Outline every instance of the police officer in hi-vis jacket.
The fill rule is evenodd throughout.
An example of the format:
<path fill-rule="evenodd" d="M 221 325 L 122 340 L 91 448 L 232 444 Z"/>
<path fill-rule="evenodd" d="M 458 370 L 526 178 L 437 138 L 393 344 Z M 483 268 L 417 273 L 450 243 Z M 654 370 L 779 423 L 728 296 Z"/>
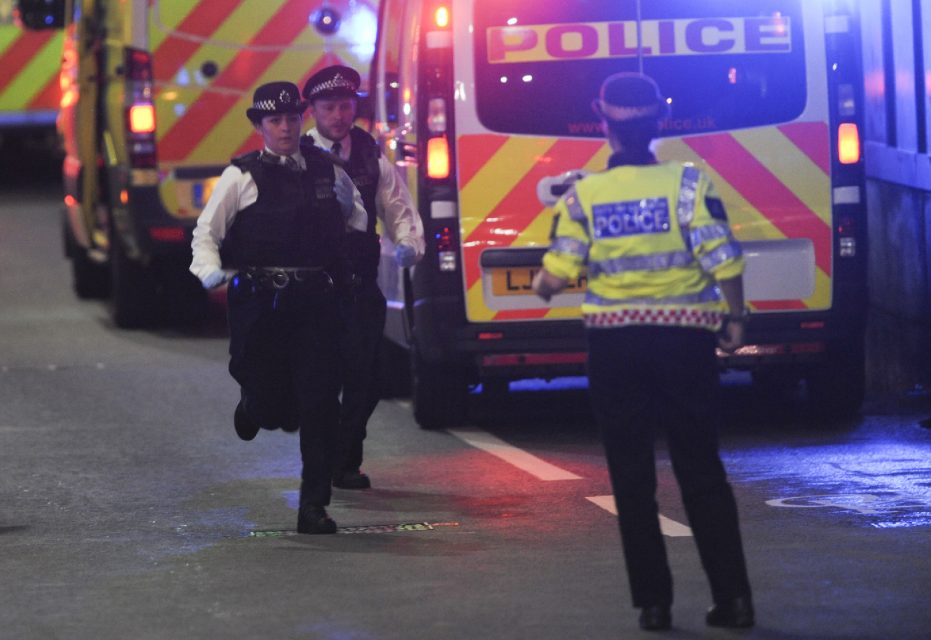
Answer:
<path fill-rule="evenodd" d="M 259 86 L 246 115 L 264 140 L 264 149 L 234 158 L 219 179 L 194 231 L 192 272 L 210 289 L 229 279 L 230 373 L 241 386 L 242 398 L 234 413 L 235 432 L 244 440 L 252 440 L 261 428 L 299 431 L 302 471 L 297 530 L 301 533 L 335 533 L 336 525 L 324 509 L 330 503 L 332 466 L 340 411 L 338 378 L 332 373 L 340 367 L 339 339 L 343 329 L 343 300 L 350 288 L 351 273 L 344 247 L 347 230 L 365 231 L 365 214 L 360 195 L 346 173 L 320 148 L 299 146 L 306 104 L 294 83 L 274 82 Z"/>
<path fill-rule="evenodd" d="M 333 477 L 333 486 L 346 489 L 365 489 L 371 486 L 369 476 L 361 471 L 366 426 L 380 398 L 377 381 L 379 352 L 386 321 L 386 301 L 376 282 L 382 249 L 375 225 L 380 221 L 382 230 L 395 246 L 395 262 L 402 267 L 410 267 L 420 260 L 424 252 L 423 226 L 408 190 L 392 163 L 382 155 L 376 142 L 369 134 L 353 124 L 356 115 L 360 75 L 353 69 L 339 64 L 321 70 L 309 78 L 303 89 L 302 96 L 311 102 L 309 109 L 316 123 L 304 139 L 330 152 L 343 166 L 360 192 L 367 215 L 365 234 L 352 234 L 347 248 L 357 281 L 352 311 L 342 347 L 342 407 L 340 421 L 340 453 Z"/>
<path fill-rule="evenodd" d="M 671 627 L 672 581 L 658 519 L 653 429 L 661 428 L 668 434 L 670 456 L 702 563 L 710 584 L 713 603 L 706 616 L 708 626 L 749 627 L 755 622 L 735 500 L 719 455 L 716 428 L 718 413 L 718 373 L 715 346 L 731 352 L 742 344 L 746 319 L 742 288 L 743 256 L 730 230 L 725 210 L 708 177 L 695 167 L 672 162 L 658 163 L 649 147 L 668 108 L 655 82 L 642 74 L 622 73 L 606 78 L 594 104 L 613 152 L 606 170 L 577 181 L 556 206 L 557 223 L 551 245 L 533 289 L 545 300 L 558 293 L 587 266 L 588 288 L 581 308 L 588 342 L 588 370 L 591 401 L 603 438 L 616 504 L 633 605 L 641 610 L 639 626 L 652 631 Z"/>

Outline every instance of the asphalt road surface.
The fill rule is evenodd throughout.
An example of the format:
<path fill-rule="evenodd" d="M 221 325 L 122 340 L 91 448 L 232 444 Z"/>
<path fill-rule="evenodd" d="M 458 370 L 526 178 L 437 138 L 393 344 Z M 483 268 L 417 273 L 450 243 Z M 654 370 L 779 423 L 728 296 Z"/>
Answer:
<path fill-rule="evenodd" d="M 214 302 L 203 325 L 123 332 L 112 325 L 104 302 L 76 300 L 60 245 L 59 186 L 50 182 L 0 191 L 0 639 L 304 638 L 317 640 L 474 639 L 564 640 L 657 637 L 637 629 L 636 611 L 631 608 L 604 460 L 585 400 L 584 380 L 515 384 L 506 399 L 473 394 L 464 429 L 426 432 L 415 425 L 406 400 L 382 401 L 371 424 L 365 466 L 375 486 L 369 491 L 335 490 L 331 514 L 342 528 L 336 536 L 295 535 L 299 458 L 296 436 L 263 431 L 253 443 L 237 440 L 231 423 L 238 390 L 228 375 L 223 305 Z M 860 421 L 823 428 L 810 419 L 803 405 L 769 399 L 740 376 L 728 376 L 722 450 L 739 504 L 757 610 L 757 627 L 743 632 L 707 629 L 702 615 L 710 599 L 662 440 L 658 448 L 659 501 L 676 587 L 672 638 L 859 639 L 905 640 L 931 638 L 931 431 L 918 426 L 927 408 L 873 403 Z"/>

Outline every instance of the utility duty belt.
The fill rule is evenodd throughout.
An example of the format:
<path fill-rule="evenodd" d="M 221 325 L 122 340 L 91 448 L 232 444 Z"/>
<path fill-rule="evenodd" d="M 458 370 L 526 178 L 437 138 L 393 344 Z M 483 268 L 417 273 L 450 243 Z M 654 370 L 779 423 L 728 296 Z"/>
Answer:
<path fill-rule="evenodd" d="M 290 268 L 286 267 L 248 267 L 240 270 L 240 275 L 257 290 L 280 291 L 290 287 L 298 287 L 309 291 L 321 293 L 334 290 L 334 281 L 328 272 L 321 267 Z"/>

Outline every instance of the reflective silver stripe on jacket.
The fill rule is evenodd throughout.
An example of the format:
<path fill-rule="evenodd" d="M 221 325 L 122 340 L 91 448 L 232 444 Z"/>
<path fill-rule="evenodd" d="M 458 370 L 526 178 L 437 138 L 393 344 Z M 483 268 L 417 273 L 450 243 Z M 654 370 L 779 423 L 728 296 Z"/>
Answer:
<path fill-rule="evenodd" d="M 728 243 L 720 246 L 709 253 L 701 257 L 699 260 L 702 269 L 708 272 L 712 271 L 715 267 L 727 261 L 740 257 L 742 254 L 742 250 L 739 244 L 735 243 Z"/>
<path fill-rule="evenodd" d="M 579 257 L 583 259 L 587 258 L 589 250 L 589 245 L 575 238 L 561 236 L 554 239 L 550 246 L 550 250 L 558 253 L 567 254 Z"/>
<path fill-rule="evenodd" d="M 729 242 L 734 240 L 728 226 L 721 224 L 715 224 L 697 228 L 690 231 L 690 235 L 692 246 L 698 246 L 705 242 L 722 238 L 727 238 Z"/>
<path fill-rule="evenodd" d="M 694 217 L 695 203 L 700 175 L 700 171 L 692 166 L 684 166 L 679 191 L 677 207 L 677 218 L 683 242 L 687 250 L 691 251 L 693 246 L 689 232 L 689 227 Z"/>
<path fill-rule="evenodd" d="M 648 255 L 620 257 L 607 260 L 591 262 L 589 268 L 590 273 L 592 277 L 604 274 L 612 275 L 625 272 L 640 271 L 657 271 L 688 266 L 694 262 L 694 256 L 689 252 L 683 251 Z"/>
<path fill-rule="evenodd" d="M 662 298 L 647 297 L 615 299 L 604 298 L 588 290 L 585 297 L 585 303 L 600 306 L 633 305 L 648 305 L 652 306 L 667 305 L 700 304 L 720 301 L 723 297 L 717 284 L 713 284 L 698 293 L 680 296 L 673 296 Z"/>

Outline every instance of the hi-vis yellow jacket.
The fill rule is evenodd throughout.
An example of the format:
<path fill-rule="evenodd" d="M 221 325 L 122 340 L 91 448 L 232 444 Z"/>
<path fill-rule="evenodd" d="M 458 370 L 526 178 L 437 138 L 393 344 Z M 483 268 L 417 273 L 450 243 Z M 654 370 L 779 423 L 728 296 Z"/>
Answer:
<path fill-rule="evenodd" d="M 727 307 L 716 281 L 739 276 L 745 267 L 740 246 L 731 233 L 723 206 L 710 181 L 697 167 L 675 163 L 646 165 L 620 165 L 576 182 L 555 207 L 558 220 L 552 244 L 542 261 L 546 270 L 555 276 L 572 280 L 578 277 L 582 266 L 588 264 L 588 287 L 581 313 L 588 328 L 632 325 L 659 325 L 697 327 L 717 331 Z"/>

